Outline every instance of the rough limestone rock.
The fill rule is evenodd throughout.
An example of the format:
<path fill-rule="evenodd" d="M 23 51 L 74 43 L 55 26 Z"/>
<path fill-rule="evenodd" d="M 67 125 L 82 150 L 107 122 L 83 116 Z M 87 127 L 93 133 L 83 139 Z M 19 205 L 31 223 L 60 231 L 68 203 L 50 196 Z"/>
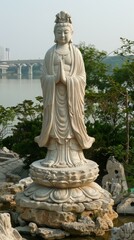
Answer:
<path fill-rule="evenodd" d="M 23 192 L 26 187 L 28 187 L 28 185 L 29 185 L 34 181 L 29 177 L 22 179 L 19 181 L 20 182 L 15 184 L 12 182 L 1 182 L 0 185 L 0 190 L 1 188 L 0 195 L 0 203 L 3 207 L 3 208 L 7 208 L 7 206 L 10 208 L 14 207 L 16 203 L 14 200 L 14 197 L 17 192 Z M 5 207 L 4 206 L 5 204 Z"/>
<path fill-rule="evenodd" d="M 38 228 L 37 234 L 39 235 L 44 239 L 62 239 L 69 236 L 70 234 L 62 230 L 58 229 L 43 228 Z"/>
<path fill-rule="evenodd" d="M 134 215 L 134 194 L 130 194 L 130 195 L 122 200 L 120 204 L 117 205 L 117 212 L 123 214 L 130 214 Z"/>
<path fill-rule="evenodd" d="M 66 231 L 72 234 L 77 234 L 81 235 L 93 232 L 100 235 L 113 226 L 112 220 L 118 216 L 112 209 L 113 203 L 111 196 L 107 191 L 103 189 L 96 183 L 91 182 L 88 187 L 68 189 L 48 189 L 43 186 L 35 185 L 34 183 L 27 188 L 24 193 L 17 193 L 15 198 L 17 205 L 17 212 L 19 212 L 22 219 L 28 222 L 35 222 L 39 226 L 46 226 L 54 228 L 58 228 Z M 82 219 L 87 219 L 90 217 L 91 219 L 90 223 L 88 222 L 85 226 L 85 220 Z M 102 231 L 98 231 L 101 227 Z M 91 221 L 92 223 L 92 229 L 91 226 Z M 71 229 L 74 228 L 74 231 Z"/>
<path fill-rule="evenodd" d="M 19 159 L 19 158 L 18 154 L 11 151 L 10 151 L 5 147 L 2 149 L 0 149 L 0 182 L 6 182 L 4 181 L 12 182 L 16 183 L 17 182 L 21 179 L 22 172 L 19 176 L 18 174 L 19 172 L 18 168 L 22 170 L 20 171 L 23 172 L 22 167 L 23 169 L 24 164 L 23 163 L 23 159 Z M 15 171 L 17 172 L 14 172 Z"/>
<path fill-rule="evenodd" d="M 123 165 L 114 158 L 114 156 L 110 156 L 107 162 L 106 169 L 108 173 L 108 174 L 103 177 L 102 182 L 102 187 L 111 193 L 112 197 L 114 200 L 115 204 L 119 203 L 122 198 L 128 193 L 128 188 L 125 175 L 124 169 Z"/>
<path fill-rule="evenodd" d="M 15 228 L 21 233 L 24 234 L 26 234 L 38 237 L 39 236 L 41 236 L 42 239 L 62 239 L 69 236 L 70 234 L 63 230 L 51 228 L 41 227 L 43 228 L 38 228 L 36 224 L 32 222 L 30 222 L 28 226 L 18 227 Z"/>
<path fill-rule="evenodd" d="M 114 227 L 111 232 L 111 240 L 134 240 L 134 222 L 129 222 L 131 223 L 125 223 L 123 226 L 119 227 Z"/>
<path fill-rule="evenodd" d="M 16 229 L 12 228 L 10 220 L 10 215 L 7 213 L 2 213 L 4 214 L 0 214 L 0 240 L 21 240 L 23 239 L 20 235 Z"/>

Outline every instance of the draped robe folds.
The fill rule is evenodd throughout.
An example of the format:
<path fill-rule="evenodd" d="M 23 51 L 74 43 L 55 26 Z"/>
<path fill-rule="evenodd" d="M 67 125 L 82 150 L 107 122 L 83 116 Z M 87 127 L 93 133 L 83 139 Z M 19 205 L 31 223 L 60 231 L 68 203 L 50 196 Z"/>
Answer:
<path fill-rule="evenodd" d="M 82 149 L 86 149 L 91 147 L 95 139 L 87 135 L 86 128 L 84 122 L 84 98 L 86 81 L 86 77 L 83 59 L 79 49 L 74 46 L 70 44 L 71 66 L 71 70 L 68 76 L 66 76 L 67 101 L 68 107 L 68 111 L 71 125 L 74 137 Z M 41 148 L 49 145 L 50 135 L 51 130 L 53 123 L 54 116 L 55 98 L 55 89 L 56 87 L 54 67 L 54 53 L 56 48 L 55 44 L 46 54 L 44 61 L 43 72 L 41 79 L 41 83 L 43 94 L 43 101 L 44 111 L 42 128 L 40 136 L 36 136 L 35 140 Z"/>

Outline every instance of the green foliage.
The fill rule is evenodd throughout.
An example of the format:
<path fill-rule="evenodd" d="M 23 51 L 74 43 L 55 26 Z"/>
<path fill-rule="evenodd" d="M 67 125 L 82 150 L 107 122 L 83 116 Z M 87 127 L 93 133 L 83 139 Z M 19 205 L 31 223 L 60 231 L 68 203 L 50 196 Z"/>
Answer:
<path fill-rule="evenodd" d="M 1 105 L 0 106 L 0 145 L 2 148 L 2 141 L 4 137 L 5 137 L 7 132 L 7 127 L 10 126 L 8 125 L 12 123 L 15 118 L 15 108 L 13 107 L 8 107 L 6 108 Z"/>
<path fill-rule="evenodd" d="M 106 56 L 106 52 L 102 51 L 103 52 L 98 51 L 94 46 L 87 46 L 83 43 L 79 45 L 79 48 L 82 54 L 84 62 L 87 78 L 87 89 L 91 89 L 93 87 L 97 85 L 98 87 L 98 84 L 100 89 L 104 89 L 105 86 L 104 79 L 106 79 L 107 66 L 104 62 L 103 64 L 103 60 Z"/>
<path fill-rule="evenodd" d="M 0 106 L 0 125 L 4 125 L 3 126 L 7 125 L 7 123 L 14 120 L 15 116 L 15 111 L 14 107 L 8 107 L 6 108 L 1 105 Z"/>
<path fill-rule="evenodd" d="M 97 157 L 101 159 L 105 156 L 111 154 L 115 156 L 117 160 L 122 161 L 127 161 L 131 162 L 134 156 L 134 120 L 133 122 L 134 116 L 134 63 L 131 57 L 131 61 L 128 61 L 122 65 L 122 67 L 114 69 L 112 74 L 108 75 L 107 68 L 102 60 L 105 56 L 105 52 L 100 52 L 92 47 L 87 47 L 81 44 L 80 49 L 83 55 L 84 60 L 86 68 L 87 78 L 87 85 L 85 100 L 85 106 L 86 118 L 88 134 L 95 137 L 96 141 L 90 151 L 91 153 L 90 155 Z M 101 153 L 103 148 L 104 154 Z M 94 154 L 91 154 L 93 150 Z M 131 48 L 132 50 L 132 43 Z"/>
<path fill-rule="evenodd" d="M 133 54 L 134 54 L 134 41 L 130 40 L 126 38 L 120 37 L 121 43 L 122 41 L 122 45 L 115 53 L 115 54 L 123 56 L 127 56 Z"/>
<path fill-rule="evenodd" d="M 134 188 L 134 157 L 130 164 L 128 164 L 125 162 L 123 163 L 126 175 L 127 182 L 128 184 L 128 188 Z"/>
<path fill-rule="evenodd" d="M 12 148 L 15 152 L 19 153 L 19 156 L 25 159 L 24 162 L 27 168 L 29 166 L 33 161 L 38 160 L 41 158 L 45 157 L 46 150 L 38 147 L 37 143 L 34 142 L 34 138 L 38 135 L 40 134 L 40 132 L 42 124 L 41 119 L 37 118 L 36 118 L 32 120 L 24 120 L 16 125 L 16 127 L 13 132 L 13 136 L 12 138 L 13 144 Z"/>
<path fill-rule="evenodd" d="M 46 151 L 45 147 L 44 149 L 38 147 L 37 143 L 34 142 L 34 138 L 38 135 L 40 134 L 42 123 L 42 108 L 43 110 L 42 101 L 42 97 L 38 97 L 35 99 L 39 102 L 35 104 L 30 100 L 24 100 L 23 103 L 19 104 L 15 107 L 16 114 L 18 121 L 16 125 L 14 126 L 13 131 L 13 135 L 3 140 L 3 145 L 7 146 L 10 149 L 18 153 L 21 158 L 24 158 L 24 162 L 27 169 L 28 168 L 30 164 L 34 161 L 39 159 L 45 157 Z"/>
<path fill-rule="evenodd" d="M 110 155 L 114 155 L 117 160 L 118 158 L 118 161 L 123 162 L 125 161 L 126 152 L 123 145 L 121 144 L 119 144 L 115 146 L 113 145 L 114 146 L 109 146 L 108 151 Z"/>
<path fill-rule="evenodd" d="M 42 117 L 42 108 L 43 110 L 42 102 L 42 100 L 43 102 L 42 97 L 37 96 L 39 97 L 36 97 L 36 99 L 38 102 L 35 106 L 34 102 L 31 100 L 25 100 L 21 103 L 17 105 L 15 109 L 16 109 L 16 112 L 18 120 L 22 121 L 25 120 L 32 120 L 36 118 L 37 115 L 39 119 L 40 118 Z"/>

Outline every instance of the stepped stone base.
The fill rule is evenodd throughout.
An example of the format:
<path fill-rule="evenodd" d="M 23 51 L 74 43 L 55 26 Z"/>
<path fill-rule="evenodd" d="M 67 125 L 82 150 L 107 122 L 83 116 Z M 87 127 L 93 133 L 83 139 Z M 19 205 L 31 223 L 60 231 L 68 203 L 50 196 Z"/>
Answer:
<path fill-rule="evenodd" d="M 77 188 L 68 189 L 64 189 L 50 188 L 33 183 L 22 193 L 19 193 L 16 195 L 17 211 L 22 219 L 28 222 L 33 222 L 40 226 L 47 226 L 47 227 L 60 229 L 65 231 L 72 235 L 92 235 L 93 233 L 97 236 L 103 235 L 108 229 L 113 227 L 113 220 L 118 216 L 112 208 L 113 204 L 113 200 L 111 199 L 111 195 L 105 190 L 100 187 L 97 183 L 93 182 L 85 186 Z"/>

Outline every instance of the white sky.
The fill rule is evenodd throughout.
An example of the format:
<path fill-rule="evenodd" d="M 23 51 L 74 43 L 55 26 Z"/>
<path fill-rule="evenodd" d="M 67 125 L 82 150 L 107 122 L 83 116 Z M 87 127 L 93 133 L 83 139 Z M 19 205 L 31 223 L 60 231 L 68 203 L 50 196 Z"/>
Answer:
<path fill-rule="evenodd" d="M 105 50 L 108 54 L 121 46 L 120 37 L 124 37 L 134 41 L 134 0 L 0 0 L 0 46 L 4 48 L 10 48 L 10 59 L 33 59 L 44 58 L 45 53 L 54 43 L 53 26 L 54 28 L 55 15 L 62 10 L 68 12 L 72 18 L 74 31 L 73 40 L 73 44 L 79 44 L 84 41 L 88 45 L 92 44 L 99 50 Z M 5 57 L 6 59 L 6 52 Z"/>

